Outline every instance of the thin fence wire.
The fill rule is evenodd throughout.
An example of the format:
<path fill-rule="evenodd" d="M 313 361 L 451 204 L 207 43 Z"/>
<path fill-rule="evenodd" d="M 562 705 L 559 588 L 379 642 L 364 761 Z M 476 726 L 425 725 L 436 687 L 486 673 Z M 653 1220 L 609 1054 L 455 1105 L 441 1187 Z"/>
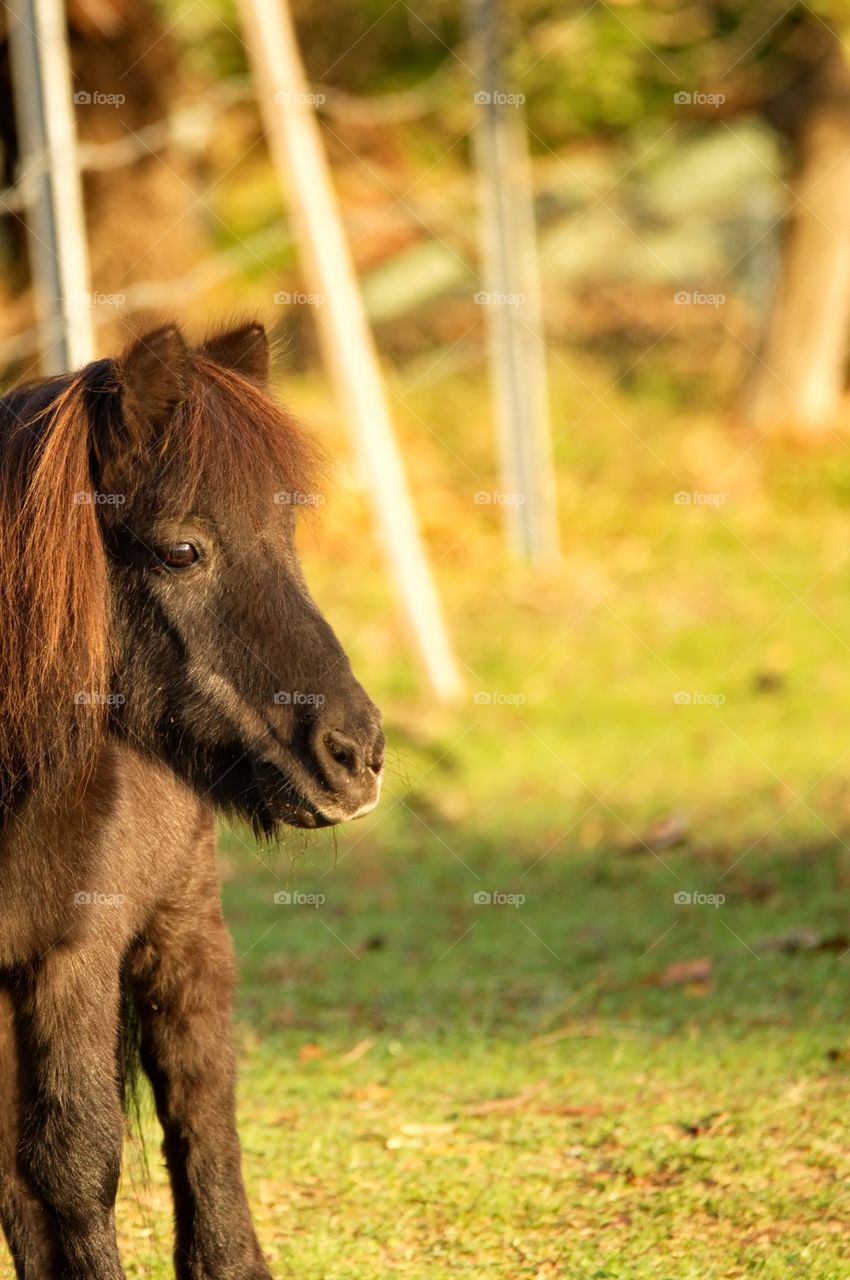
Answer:
<path fill-rule="evenodd" d="M 123 137 L 106 142 L 78 144 L 79 166 L 83 173 L 111 172 L 166 151 L 175 150 L 188 155 L 202 155 L 220 127 L 222 111 L 255 101 L 255 89 L 249 76 L 232 76 L 211 87 L 202 97 Z M 88 311 L 96 328 L 141 311 L 167 308 L 197 297 L 236 276 L 265 252 L 291 248 L 294 240 L 288 231 L 282 239 L 279 222 L 244 238 L 239 245 L 211 253 L 182 276 L 163 281 L 141 281 L 126 285 L 121 291 L 121 306 L 80 299 L 78 305 Z M 431 76 L 407 90 L 372 97 L 353 95 L 320 83 L 311 88 L 317 110 L 329 119 L 370 128 L 408 122 L 437 109 L 444 100 L 441 90 L 455 70 L 443 63 Z M 45 155 L 31 158 L 15 184 L 0 191 L 0 214 L 25 215 L 46 162 Z M 36 326 L 0 340 L 0 365 L 9 365 L 39 351 L 40 331 Z"/>

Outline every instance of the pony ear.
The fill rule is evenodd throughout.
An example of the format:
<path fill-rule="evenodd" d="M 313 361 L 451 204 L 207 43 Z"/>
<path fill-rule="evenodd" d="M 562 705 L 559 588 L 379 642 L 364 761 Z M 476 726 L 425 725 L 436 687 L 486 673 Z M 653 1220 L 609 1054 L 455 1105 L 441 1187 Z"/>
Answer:
<path fill-rule="evenodd" d="M 263 325 L 258 322 L 250 322 L 231 330 L 214 336 L 205 341 L 200 349 L 203 355 L 224 368 L 231 369 L 261 386 L 265 386 L 268 380 L 270 359 L 268 339 Z"/>
<path fill-rule="evenodd" d="M 190 353 L 182 334 L 176 325 L 167 325 L 143 335 L 128 346 L 118 361 L 117 372 L 122 394 L 122 406 L 129 425 L 146 436 L 151 428 L 161 427 L 167 423 L 187 396 Z"/>

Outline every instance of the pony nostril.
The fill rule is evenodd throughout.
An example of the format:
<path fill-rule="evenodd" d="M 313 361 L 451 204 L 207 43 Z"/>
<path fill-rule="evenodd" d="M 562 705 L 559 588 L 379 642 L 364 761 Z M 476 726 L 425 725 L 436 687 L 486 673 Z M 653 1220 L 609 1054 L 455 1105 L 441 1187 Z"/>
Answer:
<path fill-rule="evenodd" d="M 324 736 L 324 746 L 330 758 L 348 772 L 355 773 L 358 768 L 358 757 L 354 744 L 339 734 L 331 732 Z"/>
<path fill-rule="evenodd" d="M 383 733 L 364 742 L 354 735 L 350 736 L 337 729 L 319 731 L 313 739 L 314 759 L 326 786 L 344 793 L 371 795 L 377 785 L 383 762 Z"/>

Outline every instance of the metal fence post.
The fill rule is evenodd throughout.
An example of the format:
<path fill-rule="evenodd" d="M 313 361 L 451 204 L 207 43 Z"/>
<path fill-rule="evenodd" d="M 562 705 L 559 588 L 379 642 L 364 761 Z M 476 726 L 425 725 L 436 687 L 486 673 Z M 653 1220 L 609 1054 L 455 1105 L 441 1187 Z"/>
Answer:
<path fill-rule="evenodd" d="M 88 260 L 69 63 L 66 18 L 62 0 L 9 0 L 7 7 L 12 78 L 22 157 L 18 181 L 26 191 L 28 244 L 41 341 L 43 372 L 55 373 L 84 364 L 94 357 L 94 333 L 90 317 Z"/>
<path fill-rule="evenodd" d="M 545 351 L 530 164 L 521 96 L 505 91 L 503 17 L 499 0 L 467 0 L 474 66 L 478 86 L 474 96 L 477 109 L 474 148 L 481 212 L 481 254 L 484 289 L 478 296 L 485 313 L 492 390 L 500 454 L 502 490 L 509 500 L 504 503 L 509 548 L 532 563 L 555 559 L 560 555 L 554 468 L 552 458 Z"/>

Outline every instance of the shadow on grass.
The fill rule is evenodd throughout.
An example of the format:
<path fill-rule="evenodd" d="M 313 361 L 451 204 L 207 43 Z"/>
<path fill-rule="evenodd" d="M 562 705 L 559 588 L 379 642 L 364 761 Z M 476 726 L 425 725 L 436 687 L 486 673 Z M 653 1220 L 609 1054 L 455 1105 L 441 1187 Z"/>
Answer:
<path fill-rule="evenodd" d="M 821 1027 L 836 1035 L 846 1009 L 850 956 L 846 902 L 850 865 L 843 841 L 777 839 L 745 851 L 684 847 L 654 852 L 598 849 L 570 854 L 537 852 L 473 832 L 432 828 L 423 840 L 394 849 L 368 835 L 351 848 L 318 842 L 299 853 L 253 853 L 239 835 L 224 835 L 225 907 L 234 937 L 241 975 L 240 1018 L 262 1035 L 279 1032 L 298 1041 L 326 1038 L 343 1043 L 373 1034 L 438 1040 L 494 1037 L 515 1041 L 605 1027 L 672 1035 L 692 1024 L 713 1025 L 733 1036 L 761 1027 Z"/>

